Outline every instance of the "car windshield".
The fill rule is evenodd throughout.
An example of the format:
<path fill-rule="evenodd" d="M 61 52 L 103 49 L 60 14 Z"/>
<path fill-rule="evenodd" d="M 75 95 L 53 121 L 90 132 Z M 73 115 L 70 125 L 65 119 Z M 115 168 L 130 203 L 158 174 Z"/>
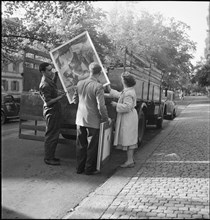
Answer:
<path fill-rule="evenodd" d="M 168 100 L 172 101 L 173 99 L 174 93 L 171 91 L 167 91 L 167 98 L 165 95 L 165 91 L 163 91 L 162 94 L 162 99 L 165 100 L 167 99 Z"/>

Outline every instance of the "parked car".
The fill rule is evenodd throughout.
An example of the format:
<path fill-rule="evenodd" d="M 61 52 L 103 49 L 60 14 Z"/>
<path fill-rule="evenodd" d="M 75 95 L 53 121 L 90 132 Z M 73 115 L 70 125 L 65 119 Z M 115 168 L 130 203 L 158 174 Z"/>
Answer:
<path fill-rule="evenodd" d="M 2 93 L 1 96 L 1 124 L 3 124 L 10 119 L 15 119 L 19 118 L 19 116 L 20 104 L 16 102 L 13 96 L 9 94 L 5 93 Z"/>
<path fill-rule="evenodd" d="M 162 99 L 164 102 L 164 118 L 166 119 L 170 118 L 168 119 L 172 120 L 176 117 L 177 113 L 177 106 L 175 100 L 174 102 L 175 98 L 175 93 L 173 91 L 167 90 L 166 91 L 164 90 L 162 94 L 163 94 Z"/>

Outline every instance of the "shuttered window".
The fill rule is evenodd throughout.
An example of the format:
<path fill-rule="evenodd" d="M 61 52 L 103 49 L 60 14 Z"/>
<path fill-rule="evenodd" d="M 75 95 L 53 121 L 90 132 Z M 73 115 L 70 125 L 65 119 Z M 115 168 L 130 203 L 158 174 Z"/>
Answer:
<path fill-rule="evenodd" d="M 6 80 L 2 80 L 2 85 L 5 91 L 8 91 L 8 81 Z"/>
<path fill-rule="evenodd" d="M 19 82 L 17 81 L 12 81 L 11 84 L 11 91 L 19 91 Z"/>

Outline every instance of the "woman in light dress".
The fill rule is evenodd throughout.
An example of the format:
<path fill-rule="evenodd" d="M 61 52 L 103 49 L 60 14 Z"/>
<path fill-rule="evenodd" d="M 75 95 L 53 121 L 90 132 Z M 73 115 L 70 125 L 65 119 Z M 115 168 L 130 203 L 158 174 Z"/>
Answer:
<path fill-rule="evenodd" d="M 120 166 L 124 168 L 127 167 L 134 167 L 134 160 L 133 156 L 135 151 L 133 150 L 137 148 L 138 136 L 138 117 L 137 112 L 135 108 L 136 104 L 136 94 L 134 88 L 134 87 L 136 83 L 135 79 L 130 73 L 126 72 L 121 74 L 121 78 L 123 86 L 123 91 L 121 92 L 116 91 L 118 90 L 111 89 L 110 85 L 107 87 L 109 92 L 109 97 L 118 98 L 118 102 L 111 101 L 111 105 L 116 108 L 117 113 L 117 117 L 115 127 L 114 145 L 115 145 L 117 149 L 121 149 L 122 150 L 127 151 L 127 161 L 123 164 Z"/>

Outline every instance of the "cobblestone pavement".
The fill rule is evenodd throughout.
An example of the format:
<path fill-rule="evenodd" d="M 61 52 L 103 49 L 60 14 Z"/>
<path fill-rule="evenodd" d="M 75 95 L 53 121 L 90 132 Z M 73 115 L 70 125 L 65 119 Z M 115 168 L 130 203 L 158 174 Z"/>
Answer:
<path fill-rule="evenodd" d="M 210 103 L 208 98 L 205 97 L 199 101 L 194 101 L 182 110 L 181 114 L 176 117 L 164 131 L 158 135 L 157 140 L 151 141 L 146 148 L 141 150 L 135 154 L 136 164 L 134 168 L 118 170 L 109 180 L 80 204 L 66 219 L 74 218 L 97 219 L 209 219 L 209 156 L 209 145 L 210 141 L 209 137 L 210 125 Z"/>
<path fill-rule="evenodd" d="M 195 105 L 192 103 L 184 110 L 180 116 L 173 121 L 176 125 L 166 139 L 162 141 L 158 147 L 141 168 L 131 179 L 108 208 L 101 218 L 122 219 L 120 218 L 135 219 L 148 219 L 165 218 L 170 219 L 177 218 L 181 219 L 185 218 L 192 219 L 209 219 L 209 130 L 209 117 L 210 113 L 209 104 L 205 104 Z"/>

